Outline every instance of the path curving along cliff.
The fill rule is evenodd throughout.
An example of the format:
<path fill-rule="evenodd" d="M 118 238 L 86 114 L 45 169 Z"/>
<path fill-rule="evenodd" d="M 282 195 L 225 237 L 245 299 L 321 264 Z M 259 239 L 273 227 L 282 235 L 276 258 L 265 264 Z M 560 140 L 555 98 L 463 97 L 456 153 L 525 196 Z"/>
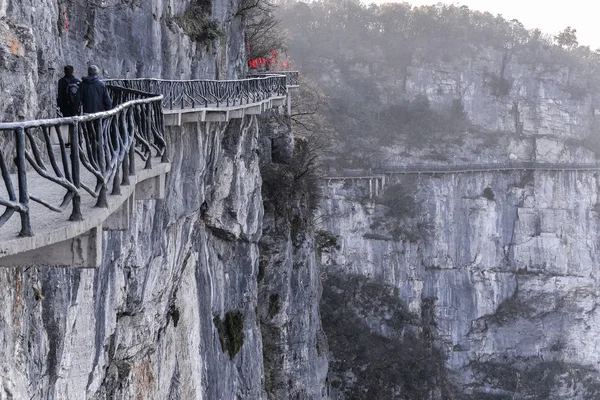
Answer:
<path fill-rule="evenodd" d="M 166 175 L 170 171 L 164 127 L 189 122 L 222 121 L 260 114 L 271 108 L 285 105 L 287 96 L 286 75 L 270 75 L 227 81 L 204 80 L 180 81 L 152 79 L 118 80 L 109 81 L 109 88 L 117 106 L 111 111 L 76 117 L 0 124 L 0 131 L 12 138 L 13 145 L 0 152 L 0 165 L 3 183 L 0 187 L 0 204 L 3 208 L 0 218 L 0 266 L 52 265 L 61 266 L 96 267 L 102 262 L 102 230 L 128 230 L 134 200 L 163 199 Z M 70 206 L 72 211 L 67 221 L 61 214 Z M 63 198 L 57 206 L 51 202 Z M 20 219 L 11 218 L 16 212 Z"/>

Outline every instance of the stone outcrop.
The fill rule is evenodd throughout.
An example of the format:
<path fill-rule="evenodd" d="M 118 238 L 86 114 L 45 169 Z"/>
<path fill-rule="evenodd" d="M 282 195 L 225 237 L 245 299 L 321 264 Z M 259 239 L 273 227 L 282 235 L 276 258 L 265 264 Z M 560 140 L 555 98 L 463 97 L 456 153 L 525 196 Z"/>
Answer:
<path fill-rule="evenodd" d="M 306 227 L 306 231 L 294 237 L 290 224 L 271 213 L 267 213 L 264 220 L 263 236 L 260 241 L 259 286 L 259 313 L 261 330 L 263 335 L 263 351 L 266 385 L 269 399 L 324 399 L 328 397 L 324 382 L 327 371 L 327 341 L 321 327 L 321 318 L 318 304 L 321 297 L 321 268 L 316 262 L 312 228 Z"/>
<path fill-rule="evenodd" d="M 295 149 L 290 145 L 289 126 L 281 123 L 281 116 L 274 115 L 269 118 L 261 118 L 261 126 L 268 135 L 263 136 L 264 148 L 272 150 L 263 152 L 263 162 L 261 169 L 263 180 L 262 192 L 265 208 L 262 236 L 259 243 L 260 255 L 258 277 L 258 312 L 263 341 L 263 358 L 265 373 L 265 387 L 268 399 L 329 399 L 325 383 L 328 365 L 327 342 L 321 326 L 320 307 L 322 270 L 315 257 L 316 252 L 314 214 L 319 189 L 314 165 L 306 166 L 303 162 L 307 157 L 301 144 Z M 280 161 L 279 165 L 269 163 L 271 159 Z M 295 155 L 289 156 L 293 149 Z"/>

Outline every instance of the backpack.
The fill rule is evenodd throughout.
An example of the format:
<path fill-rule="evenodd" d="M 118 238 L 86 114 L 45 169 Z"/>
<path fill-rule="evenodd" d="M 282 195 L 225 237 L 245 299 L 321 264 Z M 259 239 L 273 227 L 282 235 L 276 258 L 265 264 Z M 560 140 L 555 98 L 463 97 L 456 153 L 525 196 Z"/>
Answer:
<path fill-rule="evenodd" d="M 66 89 L 66 104 L 69 106 L 73 106 L 77 105 L 78 101 L 78 95 L 77 95 L 79 87 L 79 81 L 75 81 L 67 84 Z"/>

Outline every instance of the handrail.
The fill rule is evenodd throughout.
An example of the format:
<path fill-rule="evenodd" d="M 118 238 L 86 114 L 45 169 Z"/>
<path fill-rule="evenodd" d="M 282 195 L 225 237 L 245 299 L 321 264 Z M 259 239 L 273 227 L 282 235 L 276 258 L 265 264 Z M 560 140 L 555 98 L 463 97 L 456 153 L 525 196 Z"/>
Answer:
<path fill-rule="evenodd" d="M 429 165 L 412 165 L 390 168 L 382 168 L 378 170 L 385 174 L 389 174 L 407 172 L 456 172 L 479 171 L 525 170 L 568 170 L 583 169 L 594 170 L 600 168 L 596 163 L 553 163 L 531 162 L 507 162 L 505 163 L 466 164 L 460 165 L 439 165 L 435 166 Z"/>
<path fill-rule="evenodd" d="M 147 99 L 135 100 L 131 100 L 123 104 L 120 104 L 110 110 L 102 112 L 77 116 L 48 119 L 33 120 L 18 122 L 0 123 L 0 131 L 11 130 L 19 128 L 48 127 L 58 125 L 67 125 L 82 122 L 87 122 L 95 119 L 99 117 L 106 117 L 114 115 L 123 109 L 133 105 L 144 104 L 163 99 L 163 95 L 152 95 L 153 97 Z"/>
<path fill-rule="evenodd" d="M 62 212 L 72 205 L 69 221 L 82 221 L 81 206 L 81 197 L 84 191 L 96 199 L 96 207 L 106 207 L 108 186 L 112 185 L 112 194 L 120 194 L 120 185 L 129 184 L 129 176 L 135 174 L 135 155 L 145 162 L 145 168 L 152 168 L 152 157 L 161 157 L 161 162 L 167 162 L 167 146 L 164 134 L 163 108 L 177 108 L 186 109 L 232 106 L 261 102 L 276 97 L 287 96 L 287 74 L 270 75 L 237 80 L 195 80 L 181 81 L 150 78 L 105 80 L 115 107 L 111 111 L 72 117 L 0 123 L 0 134 L 13 136 L 14 145 L 0 148 L 0 207 L 4 207 L 4 211 L 0 216 L 0 228 L 17 212 L 21 218 L 21 230 L 18 236 L 32 236 L 29 203 L 33 201 L 55 212 Z M 53 205 L 49 200 L 36 196 L 28 189 L 27 172 L 32 170 L 46 180 L 62 187 L 67 191 L 59 205 Z M 82 168 L 88 171 L 95 183 L 87 184 L 81 180 Z M 68 132 L 70 148 L 62 136 Z M 53 134 L 57 137 L 58 144 L 52 142 Z"/>
<path fill-rule="evenodd" d="M 255 72 L 249 73 L 249 76 L 255 76 L 262 77 L 267 76 L 286 75 L 286 81 L 287 87 L 295 87 L 299 86 L 299 71 L 263 71 L 259 72 Z"/>
<path fill-rule="evenodd" d="M 273 72 L 275 73 L 263 74 L 259 73 L 255 74 L 250 74 L 250 76 L 259 76 L 266 75 L 261 78 L 257 78 L 255 77 L 239 79 L 231 80 L 220 80 L 200 79 L 178 80 L 173 80 L 158 78 L 130 78 L 124 79 L 112 78 L 104 80 L 107 85 L 114 84 L 114 82 L 129 81 L 139 82 L 140 81 L 147 81 L 166 82 L 175 83 L 198 82 L 216 82 L 220 83 L 225 82 L 234 82 L 255 81 L 258 79 L 264 79 L 273 76 L 284 76 L 286 72 Z"/>
<path fill-rule="evenodd" d="M 569 171 L 570 170 L 600 170 L 600 165 L 593 163 L 551 163 L 529 162 L 509 162 L 505 163 L 472 164 L 454 165 L 439 165 L 417 164 L 401 166 L 397 166 L 392 168 L 373 168 L 368 170 L 354 171 L 344 171 L 334 176 L 328 176 L 322 178 L 324 179 L 338 179 L 376 178 L 377 176 L 410 173 L 447 173 L 499 171 L 534 170 Z"/>
<path fill-rule="evenodd" d="M 83 217 L 81 211 L 81 197 L 84 191 L 96 199 L 96 207 L 107 207 L 107 187 L 112 184 L 112 195 L 120 194 L 120 186 L 129 184 L 129 176 L 135 174 L 135 154 L 145 161 L 145 168 L 151 168 L 152 150 L 165 161 L 167 156 L 161 105 L 163 97 L 146 93 L 134 93 L 120 88 L 108 87 L 114 97 L 129 100 L 108 111 L 75 117 L 6 123 L 0 123 L 0 132 L 14 135 L 14 149 L 0 150 L 0 170 L 7 198 L 0 197 L 0 203 L 5 209 L 0 218 L 0 228 L 17 212 L 21 219 L 21 229 L 18 236 L 32 236 L 29 202 L 33 201 L 55 212 L 62 212 L 72 205 L 69 221 L 81 221 Z M 46 180 L 63 187 L 67 191 L 59 205 L 54 205 L 48 200 L 32 195 L 28 187 L 27 176 L 28 168 Z M 85 184 L 81 178 L 82 168 L 89 171 L 96 184 Z M 15 171 L 18 188 L 18 196 L 11 176 L 10 171 Z M 64 131 L 68 131 L 70 149 L 63 136 Z M 58 146 L 52 142 L 52 132 L 57 136 Z M 9 162 L 14 159 L 14 165 Z"/>
<path fill-rule="evenodd" d="M 287 96 L 286 75 L 275 75 L 263 77 L 256 77 L 238 80 L 200 80 L 178 81 L 149 78 L 126 80 L 113 79 L 106 82 L 110 85 L 151 93 L 158 93 L 164 96 L 163 107 L 169 109 L 187 109 L 230 106 L 260 102 L 275 96 Z"/>

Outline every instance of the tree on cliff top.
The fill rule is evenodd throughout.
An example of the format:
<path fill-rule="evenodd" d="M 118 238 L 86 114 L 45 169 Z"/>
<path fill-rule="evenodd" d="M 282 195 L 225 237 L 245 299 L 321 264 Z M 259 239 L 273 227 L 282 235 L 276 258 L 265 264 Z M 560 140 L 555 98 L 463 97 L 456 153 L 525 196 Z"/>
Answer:
<path fill-rule="evenodd" d="M 578 46 L 578 41 L 576 35 L 577 30 L 568 26 L 561 32 L 555 37 L 557 44 L 563 48 L 572 49 Z"/>
<path fill-rule="evenodd" d="M 253 59 L 267 56 L 272 50 L 279 51 L 285 50 L 287 38 L 286 33 L 281 27 L 278 20 L 275 16 L 275 11 L 276 7 L 274 3 L 268 0 L 243 0 L 237 14 L 244 16 L 244 30 L 248 47 L 248 58 Z"/>

